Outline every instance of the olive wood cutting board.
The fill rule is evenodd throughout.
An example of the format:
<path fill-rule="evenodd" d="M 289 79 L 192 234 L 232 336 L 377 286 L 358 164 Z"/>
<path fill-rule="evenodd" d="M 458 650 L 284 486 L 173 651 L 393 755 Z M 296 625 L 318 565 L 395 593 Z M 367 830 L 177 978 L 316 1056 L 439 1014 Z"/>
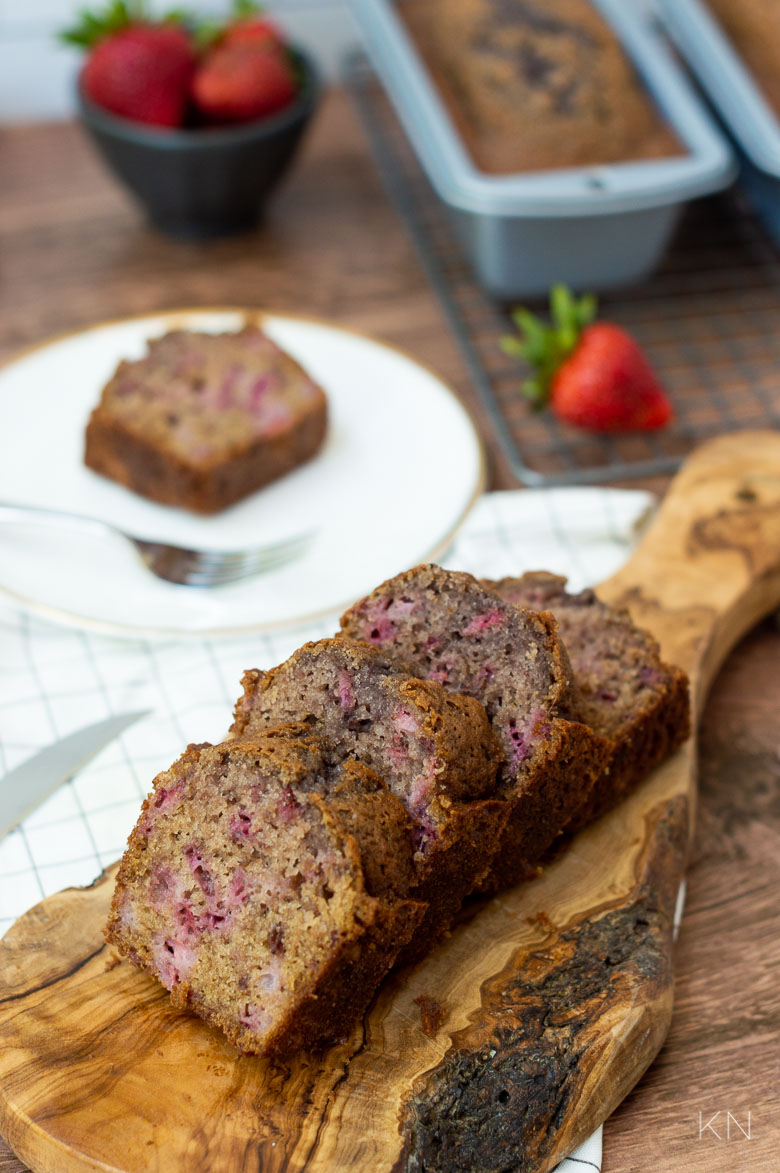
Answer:
<path fill-rule="evenodd" d="M 20 1158 L 40 1173 L 94 1170 L 235 1173 L 239 1170 L 384 1173 L 512 1170 L 543 1173 L 574 1149 L 610 1114 L 644 1072 L 664 1041 L 672 1013 L 671 926 L 696 799 L 696 746 L 691 740 L 615 811 L 562 847 L 539 879 L 471 909 L 455 932 L 420 965 L 391 975 L 348 1041 L 318 1057 L 301 1055 L 283 1066 L 239 1055 L 203 1022 L 173 1010 L 156 982 L 116 958 L 101 940 L 115 869 L 87 889 L 68 890 L 44 901 L 19 920 L 0 943 L 0 1128 Z M 697 715 L 716 671 L 735 641 L 780 601 L 780 433 L 740 433 L 709 442 L 687 460 L 633 558 L 598 591 L 603 598 L 628 605 L 635 619 L 659 637 L 665 656 L 690 672 Z"/>

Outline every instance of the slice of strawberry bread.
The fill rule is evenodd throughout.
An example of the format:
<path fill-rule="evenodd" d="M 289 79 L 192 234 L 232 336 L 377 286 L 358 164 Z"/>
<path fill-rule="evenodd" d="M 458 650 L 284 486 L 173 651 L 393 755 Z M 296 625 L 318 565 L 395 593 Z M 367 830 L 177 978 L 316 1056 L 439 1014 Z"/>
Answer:
<path fill-rule="evenodd" d="M 326 755 L 335 763 L 352 757 L 374 769 L 404 805 L 413 822 L 416 880 L 411 893 L 430 907 L 404 959 L 417 954 L 446 930 L 465 897 L 488 869 L 495 843 L 508 815 L 508 804 L 496 795 L 496 777 L 501 754 L 482 705 L 472 698 L 449 693 L 439 682 L 415 679 L 380 652 L 359 641 L 337 638 L 306 644 L 281 665 L 266 673 L 255 670 L 244 673 L 244 695 L 237 703 L 232 735 L 249 739 L 281 722 L 305 722 L 324 744 Z"/>
<path fill-rule="evenodd" d="M 147 356 L 136 361 L 121 363 L 105 388 L 86 428 L 85 463 L 89 468 L 155 501 L 207 514 L 221 510 L 310 459 L 320 449 L 326 430 L 327 406 L 324 392 L 297 363 L 255 325 L 233 333 L 213 334 L 176 330 L 149 342 Z"/>
<path fill-rule="evenodd" d="M 585 804 L 576 815 L 570 829 L 585 825 L 612 807 L 636 787 L 643 778 L 689 736 L 690 728 L 688 679 L 683 671 L 662 661 L 657 641 L 647 632 L 634 625 L 627 611 L 602 602 L 591 589 L 569 594 L 565 578 L 544 572 L 531 572 L 517 578 L 506 578 L 496 582 L 485 580 L 485 585 L 503 599 L 520 606 L 554 613 L 580 689 L 584 718 L 611 744 L 609 757 Z"/>
<path fill-rule="evenodd" d="M 248 741 L 190 747 L 171 769 L 157 776 L 120 865 L 106 937 L 127 958 L 156 977 L 170 992 L 173 1005 L 187 1008 L 221 1030 L 241 1051 L 267 1055 L 317 1045 L 343 1036 L 366 1007 L 377 986 L 425 913 L 425 906 L 406 897 L 414 875 L 409 819 L 402 805 L 367 767 L 354 763 L 330 769 L 316 741 L 302 728 L 287 728 Z"/>
<path fill-rule="evenodd" d="M 581 720 L 580 699 L 567 656 L 552 615 L 521 609 L 503 601 L 470 575 L 423 564 L 388 581 L 345 613 L 340 623 L 345 636 L 368 641 L 408 671 L 482 702 L 503 752 L 499 791 L 510 802 L 511 812 L 500 842 L 496 841 L 494 863 L 482 890 L 492 890 L 515 883 L 531 873 L 535 864 L 587 798 L 608 754 L 608 743 Z"/>

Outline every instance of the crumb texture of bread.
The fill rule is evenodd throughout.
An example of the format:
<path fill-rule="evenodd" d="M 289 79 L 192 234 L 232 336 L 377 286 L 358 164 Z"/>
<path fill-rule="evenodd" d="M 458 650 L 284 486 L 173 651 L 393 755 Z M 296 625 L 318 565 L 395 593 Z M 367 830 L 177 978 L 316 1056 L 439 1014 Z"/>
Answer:
<path fill-rule="evenodd" d="M 236 333 L 211 334 L 177 330 L 150 341 L 146 356 L 134 362 L 122 362 L 104 389 L 86 430 L 85 463 L 89 468 L 152 500 L 202 513 L 218 512 L 312 458 L 322 445 L 327 425 L 326 395 L 297 362 L 256 326 L 247 326 Z"/>
<path fill-rule="evenodd" d="M 304 722 L 319 734 L 335 760 L 353 757 L 392 779 L 392 787 L 416 818 L 438 818 L 456 800 L 480 798 L 493 791 L 499 754 L 483 707 L 468 697 L 449 694 L 438 682 L 418 679 L 377 650 L 358 640 L 335 638 L 305 644 L 281 665 L 265 673 L 249 671 L 244 675 L 244 694 L 237 704 L 231 734 L 249 738 L 282 722 Z"/>
<path fill-rule="evenodd" d="M 170 992 L 172 1002 L 220 1028 L 242 1052 L 270 1055 L 320 1045 L 346 1035 L 427 910 L 406 895 L 413 869 L 410 820 L 403 806 L 365 766 L 328 767 L 317 743 L 304 728 L 288 728 L 248 741 L 190 747 L 173 767 L 156 778 L 120 866 L 105 938 L 119 953 L 158 979 Z"/>
<path fill-rule="evenodd" d="M 618 39 L 589 0 L 403 0 L 399 9 L 410 35 L 476 165 L 485 172 L 499 174 L 602 164 L 679 155 L 683 150 L 644 89 Z"/>
<path fill-rule="evenodd" d="M 247 670 L 227 741 L 194 745 L 154 781 L 120 865 L 105 936 L 117 953 L 156 978 L 169 991 L 173 1005 L 201 1016 L 244 1053 L 279 1057 L 299 1049 L 315 1049 L 346 1037 L 391 966 L 417 960 L 448 930 L 467 895 L 499 891 L 533 875 L 558 834 L 584 826 L 619 801 L 690 733 L 688 682 L 683 672 L 663 662 L 656 640 L 633 624 L 627 612 L 602 602 L 592 590 L 570 593 L 563 578 L 542 571 L 493 582 L 425 563 L 383 584 L 343 614 L 340 635 L 304 645 L 271 671 Z M 441 1026 L 440 1009 L 430 997 L 421 1008 L 424 1028 L 433 1035 Z"/>
<path fill-rule="evenodd" d="M 493 582 L 485 579 L 485 585 L 503 600 L 519 606 L 553 612 L 565 642 L 581 696 L 582 712 L 588 723 L 611 743 L 610 755 L 587 800 L 568 829 L 582 827 L 614 806 L 688 737 L 690 730 L 689 680 L 680 669 L 663 662 L 656 639 L 633 623 L 627 611 L 600 601 L 594 591 L 567 592 L 565 578 L 544 572 L 531 572 L 519 577 Z"/>
<path fill-rule="evenodd" d="M 523 879 L 564 826 L 585 801 L 606 756 L 608 745 L 582 720 L 581 701 L 566 651 L 551 614 L 525 610 L 503 601 L 470 575 L 423 564 L 388 581 L 347 611 L 341 619 L 342 632 L 348 638 L 365 640 L 403 668 L 458 694 L 472 697 L 483 705 L 504 756 L 499 772 L 499 793 L 511 805 L 507 825 L 497 846 L 488 890 Z"/>
<path fill-rule="evenodd" d="M 317 735 L 332 762 L 352 758 L 373 769 L 404 805 L 413 821 L 416 875 L 414 895 L 428 903 L 429 911 L 405 957 L 445 932 L 453 916 L 487 870 L 500 831 L 508 816 L 508 806 L 496 789 L 501 753 L 483 706 L 473 698 L 449 693 L 439 682 L 419 679 L 367 643 L 342 637 L 305 644 L 284 663 L 268 672 L 248 671 L 244 676 L 244 693 L 236 706 L 232 736 L 252 738 L 280 721 L 303 722 Z"/>

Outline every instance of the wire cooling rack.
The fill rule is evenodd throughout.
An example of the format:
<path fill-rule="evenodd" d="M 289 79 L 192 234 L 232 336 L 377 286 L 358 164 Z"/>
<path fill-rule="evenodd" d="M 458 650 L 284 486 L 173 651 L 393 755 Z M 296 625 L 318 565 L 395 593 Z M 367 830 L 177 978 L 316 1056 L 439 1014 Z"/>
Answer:
<path fill-rule="evenodd" d="M 525 371 L 501 352 L 498 339 L 511 328 L 510 306 L 494 300 L 477 284 L 449 223 L 446 210 L 428 182 L 386 96 L 362 54 L 355 53 L 345 61 L 344 78 L 366 130 L 381 177 L 412 238 L 423 265 L 454 330 L 472 378 L 513 474 L 525 485 L 583 484 L 672 472 L 693 447 L 715 434 L 742 429 L 780 426 L 780 254 L 736 192 L 696 202 L 689 207 L 659 272 L 637 287 L 600 298 L 601 315 L 625 326 L 644 348 L 674 402 L 675 422 L 661 432 L 600 438 L 560 424 L 551 413 L 534 414 L 519 391 Z"/>

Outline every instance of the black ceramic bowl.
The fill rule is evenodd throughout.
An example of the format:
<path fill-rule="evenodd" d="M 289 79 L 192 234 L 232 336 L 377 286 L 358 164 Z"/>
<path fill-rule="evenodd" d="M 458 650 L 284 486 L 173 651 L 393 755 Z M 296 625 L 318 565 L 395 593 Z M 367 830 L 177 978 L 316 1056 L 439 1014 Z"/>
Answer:
<path fill-rule="evenodd" d="M 186 239 L 206 239 L 248 230 L 257 222 L 266 199 L 286 171 L 319 97 L 319 80 L 313 61 L 297 49 L 294 54 L 301 78 L 301 89 L 294 103 L 268 118 L 231 127 L 172 130 L 138 123 L 114 115 L 93 104 L 78 86 L 78 103 L 82 119 L 110 167 L 144 205 L 153 224 L 164 233 Z"/>

